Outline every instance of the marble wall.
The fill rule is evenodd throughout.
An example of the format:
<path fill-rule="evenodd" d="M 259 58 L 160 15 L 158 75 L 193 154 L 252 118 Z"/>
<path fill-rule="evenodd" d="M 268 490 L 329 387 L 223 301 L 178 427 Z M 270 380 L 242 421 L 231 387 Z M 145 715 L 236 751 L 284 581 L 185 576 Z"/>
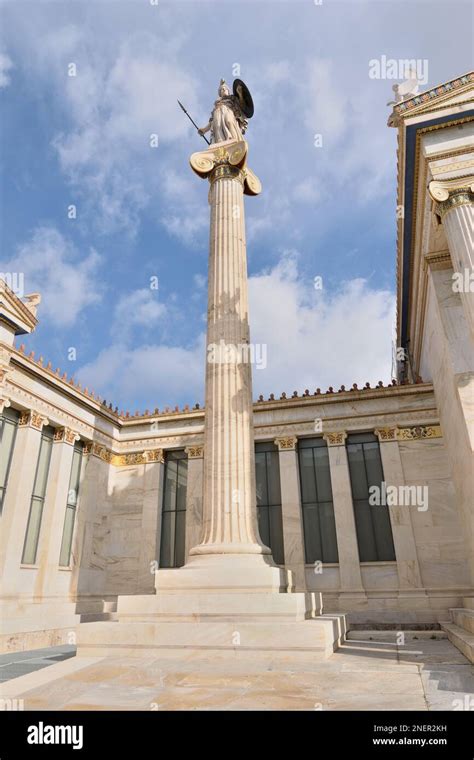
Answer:
<path fill-rule="evenodd" d="M 407 484 L 426 484 L 429 489 L 429 509 L 425 512 L 391 513 L 394 534 L 399 536 L 396 562 L 359 563 L 343 431 L 371 431 L 388 426 L 435 425 L 439 422 L 436 400 L 430 383 L 262 402 L 254 405 L 255 440 L 276 441 L 279 447 L 285 561 L 297 589 L 322 592 L 326 611 L 347 611 L 353 624 L 433 624 L 446 617 L 448 607 L 454 606 L 469 587 L 463 520 L 444 439 L 387 442 L 383 460 L 391 477 Z M 41 431 L 28 425 L 19 430 L 2 521 L 3 538 L 0 555 L 3 571 L 0 611 L 3 625 L 0 644 L 3 649 L 28 647 L 33 639 L 39 645 L 67 639 L 79 621 L 109 618 L 118 595 L 154 593 L 153 561 L 158 561 L 164 469 L 163 452 L 172 447 L 188 450 L 186 553 L 201 539 L 203 470 L 202 411 L 176 413 L 154 428 L 139 419 L 117 422 L 90 410 L 82 401 L 64 398 L 58 389 L 55 395 L 39 371 L 26 377 L 17 368 L 8 388 L 10 405 L 25 410 L 27 401 L 54 426 L 67 424 L 87 445 L 83 462 L 70 568 L 58 568 L 58 555 L 67 494 L 69 468 L 65 463 L 73 448 L 64 442 L 55 442 L 54 464 L 46 498 L 37 565 L 21 567 L 21 554 Z M 297 438 L 314 434 L 314 419 L 323 419 L 323 435 L 340 443 L 329 448 L 340 562 L 319 567 L 305 565 L 297 450 Z"/>

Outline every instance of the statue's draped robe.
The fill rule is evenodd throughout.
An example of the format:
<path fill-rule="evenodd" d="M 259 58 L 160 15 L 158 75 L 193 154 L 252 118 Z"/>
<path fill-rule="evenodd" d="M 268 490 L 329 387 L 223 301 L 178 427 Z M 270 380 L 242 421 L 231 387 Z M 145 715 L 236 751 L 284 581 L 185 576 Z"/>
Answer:
<path fill-rule="evenodd" d="M 243 135 L 236 114 L 232 96 L 224 96 L 215 101 L 214 108 L 211 117 L 211 122 L 212 142 L 215 143 L 227 140 L 243 140 Z"/>

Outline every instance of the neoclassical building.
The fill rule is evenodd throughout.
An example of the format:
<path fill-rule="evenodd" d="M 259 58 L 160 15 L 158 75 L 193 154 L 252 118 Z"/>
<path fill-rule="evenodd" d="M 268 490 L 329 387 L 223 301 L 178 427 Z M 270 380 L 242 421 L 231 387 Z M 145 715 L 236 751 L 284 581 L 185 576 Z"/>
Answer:
<path fill-rule="evenodd" d="M 258 525 L 262 541 L 271 548 L 274 563 L 290 571 L 294 590 L 321 593 L 324 611 L 346 614 L 348 627 L 408 629 L 443 626 L 459 649 L 472 660 L 474 651 L 474 494 L 472 453 L 474 430 L 474 72 L 395 105 L 388 126 L 398 130 L 397 289 L 398 321 L 398 378 L 387 384 L 304 390 L 256 400 L 253 410 Z M 202 535 L 204 411 L 197 406 L 132 414 L 120 412 L 43 359 L 25 351 L 21 338 L 37 328 L 38 296 L 21 299 L 2 281 L 0 293 L 0 404 L 2 429 L 0 477 L 1 543 L 0 652 L 68 642 L 77 625 L 115 619 L 118 596 L 155 594 L 154 569 L 181 567 Z"/>

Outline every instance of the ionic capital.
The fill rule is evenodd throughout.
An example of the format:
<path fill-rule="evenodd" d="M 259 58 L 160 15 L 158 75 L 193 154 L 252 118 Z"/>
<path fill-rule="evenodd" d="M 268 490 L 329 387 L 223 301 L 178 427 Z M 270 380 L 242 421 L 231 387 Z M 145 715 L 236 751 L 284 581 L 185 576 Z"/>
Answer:
<path fill-rule="evenodd" d="M 54 434 L 53 443 L 63 442 L 70 445 L 74 445 L 75 442 L 80 439 L 80 435 L 73 430 L 65 427 L 61 427 L 56 429 Z"/>
<path fill-rule="evenodd" d="M 323 437 L 326 441 L 328 446 L 345 446 L 345 440 L 347 437 L 347 431 L 336 431 L 334 432 L 327 432 L 323 434 Z"/>
<path fill-rule="evenodd" d="M 432 199 L 435 203 L 435 210 L 442 220 L 446 214 L 452 209 L 464 205 L 470 205 L 474 204 L 474 177 L 463 177 L 444 181 L 434 180 L 429 183 L 429 193 Z"/>
<path fill-rule="evenodd" d="M 279 437 L 274 440 L 275 445 L 277 445 L 279 451 L 292 451 L 296 450 L 297 442 L 297 436 L 286 436 L 284 437 Z"/>
<path fill-rule="evenodd" d="M 40 430 L 49 423 L 48 419 L 37 412 L 32 410 L 21 412 L 18 422 L 18 427 L 31 427 L 35 429 Z"/>
<path fill-rule="evenodd" d="M 206 150 L 194 153 L 190 156 L 190 164 L 193 171 L 201 178 L 208 178 L 211 184 L 220 179 L 228 178 L 237 180 L 242 184 L 244 193 L 248 195 L 258 195 L 261 191 L 261 182 L 247 165 L 248 145 L 245 140 L 235 141 L 236 140 L 213 144 Z"/>
<path fill-rule="evenodd" d="M 375 435 L 377 435 L 379 442 L 397 442 L 398 428 L 396 427 L 385 427 L 383 428 L 379 428 L 374 430 Z"/>
<path fill-rule="evenodd" d="M 200 445 L 195 446 L 191 446 L 184 448 L 189 460 L 190 459 L 202 459 L 204 456 L 204 446 Z"/>

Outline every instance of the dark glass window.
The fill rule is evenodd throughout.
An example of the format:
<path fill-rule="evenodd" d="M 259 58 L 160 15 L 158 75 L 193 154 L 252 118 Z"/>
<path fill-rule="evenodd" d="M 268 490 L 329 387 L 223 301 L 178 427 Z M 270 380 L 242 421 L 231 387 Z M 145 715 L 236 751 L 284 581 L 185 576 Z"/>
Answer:
<path fill-rule="evenodd" d="M 369 504 L 369 487 L 374 486 L 380 487 L 384 479 L 378 439 L 375 435 L 369 433 L 349 435 L 346 441 L 351 483 L 360 562 L 396 560 L 389 512 L 387 506 L 378 504 L 374 505 Z"/>
<path fill-rule="evenodd" d="M 160 561 L 159 565 L 163 568 L 181 567 L 185 560 L 185 530 L 186 508 L 187 474 L 187 454 L 183 451 L 166 451 L 162 515 Z"/>
<path fill-rule="evenodd" d="M 284 565 L 284 551 L 280 480 L 279 457 L 277 445 L 270 443 L 255 443 L 256 483 L 258 527 L 262 542 L 271 549 L 275 564 Z"/>
<path fill-rule="evenodd" d="M 319 560 L 327 563 L 338 562 L 338 553 L 328 452 L 326 442 L 321 437 L 311 439 L 299 439 L 298 444 L 298 452 L 305 549 L 305 559 L 308 564 Z"/>
<path fill-rule="evenodd" d="M 81 468 L 83 449 L 83 443 L 79 441 L 74 444 L 74 449 L 70 477 L 62 539 L 60 552 L 59 565 L 66 567 L 70 564 L 72 541 L 76 512 L 79 490 Z"/>
<path fill-rule="evenodd" d="M 19 416 L 19 412 L 13 409 L 6 407 L 0 417 L 0 514 L 1 514 L 8 481 L 8 479 L 15 440 Z"/>
<path fill-rule="evenodd" d="M 32 496 L 31 501 L 27 527 L 25 537 L 22 559 L 22 564 L 35 564 L 45 498 L 54 434 L 54 429 L 51 427 L 44 427 L 42 431 L 39 453 Z"/>

